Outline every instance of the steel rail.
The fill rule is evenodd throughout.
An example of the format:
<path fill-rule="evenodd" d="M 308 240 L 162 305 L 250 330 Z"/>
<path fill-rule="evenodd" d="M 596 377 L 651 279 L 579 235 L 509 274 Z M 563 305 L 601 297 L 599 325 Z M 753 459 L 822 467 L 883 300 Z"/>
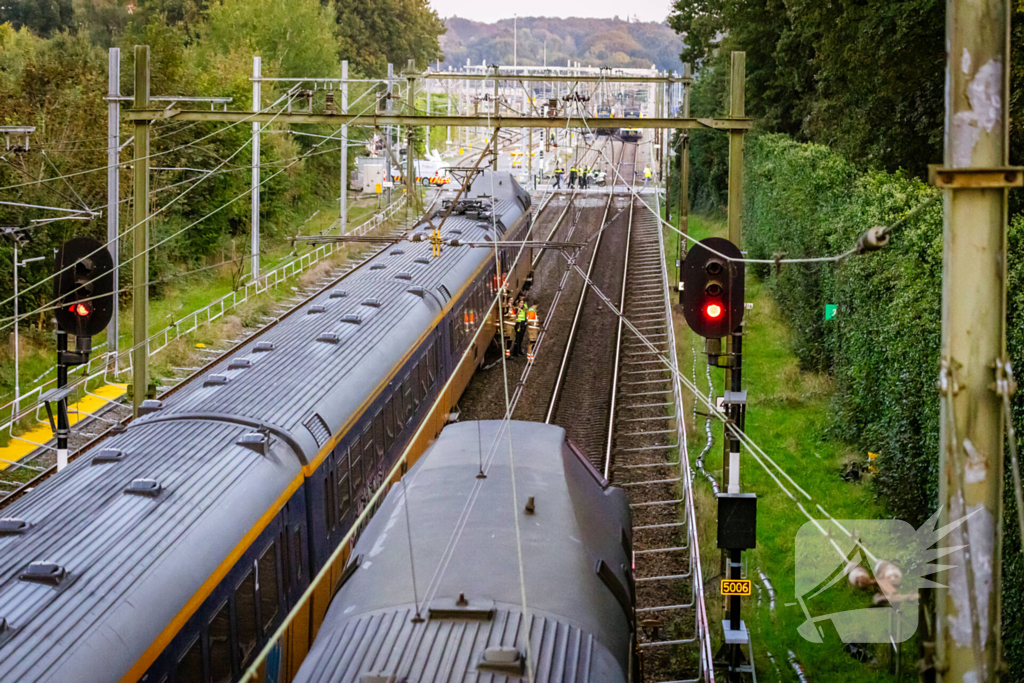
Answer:
<path fill-rule="evenodd" d="M 623 332 L 623 320 L 619 316 L 617 324 L 617 332 L 615 356 L 613 366 L 613 377 L 611 391 L 607 440 L 603 473 L 605 480 L 609 479 L 612 456 L 612 452 L 615 422 L 615 415 Z M 624 310 L 626 298 L 629 261 L 629 254 L 632 236 L 633 211 L 634 203 L 631 198 L 630 202 L 626 241 L 624 252 L 624 258 L 620 304 L 620 310 Z M 635 145 L 634 147 L 634 164 L 635 162 Z"/>
<path fill-rule="evenodd" d="M 565 371 L 571 354 L 576 333 L 586 298 L 588 288 L 584 286 L 582 289 L 558 373 L 545 419 L 546 425 L 551 423 L 565 375 Z M 599 229 L 597 238 L 588 267 L 587 275 L 589 279 L 595 265 L 602 241 L 602 235 L 614 196 L 614 184 L 610 189 Z M 625 148 L 620 155 L 620 163 Z"/>

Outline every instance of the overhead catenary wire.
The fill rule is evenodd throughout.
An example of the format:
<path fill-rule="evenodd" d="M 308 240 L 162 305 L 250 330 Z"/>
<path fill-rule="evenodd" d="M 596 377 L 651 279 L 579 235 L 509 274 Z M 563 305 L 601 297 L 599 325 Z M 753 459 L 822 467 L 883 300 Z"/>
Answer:
<path fill-rule="evenodd" d="M 250 187 L 242 192 L 198 219 L 152 245 L 147 249 L 125 260 L 121 264 L 122 266 L 133 261 L 137 258 L 146 254 L 195 226 L 210 217 L 221 211 L 240 199 L 250 194 L 254 188 Z M 288 169 L 300 160 L 313 154 L 315 150 L 329 139 L 337 139 L 332 136 L 311 147 L 307 153 L 297 158 L 290 164 L 280 169 L 275 173 L 262 180 L 258 186 L 262 186 Z M 56 276 L 56 273 L 24 290 L 26 292 L 42 284 Z M 18 315 L 19 319 L 38 313 L 38 309 L 28 312 L 23 315 Z M 68 293 L 76 291 L 89 284 L 92 280 L 81 284 L 74 290 Z M 12 323 L 7 323 L 0 326 L 0 332 L 4 329 Z M 210 174 L 201 177 L 201 179 L 208 178 Z M 0 304 L 6 303 L 12 299 L 8 299 Z M 339 134 L 341 129 L 339 128 L 335 135 Z M 147 221 L 151 218 L 156 214 L 151 214 Z M 244 144 L 236 153 L 244 148 Z"/>
<path fill-rule="evenodd" d="M 146 219 L 128 228 L 119 236 L 110 239 L 99 248 L 102 249 L 109 247 L 114 241 L 128 234 L 133 230 L 137 228 L 141 225 L 147 225 L 148 221 L 174 204 L 186 194 L 197 186 L 201 182 L 211 176 L 208 174 L 201 177 L 196 184 L 188 188 L 183 192 L 155 211 L 149 214 Z M 50 281 L 62 273 L 74 267 L 75 263 L 65 267 L 60 271 L 48 276 L 24 289 L 19 295 L 23 295 Z M 220 164 L 217 168 L 223 165 L 232 158 L 242 151 L 250 143 L 246 141 L 226 160 Z M 13 300 L 13 294 L 12 296 L 0 302 L 0 306 L 5 305 Z M 269 106 L 273 106 L 289 95 L 286 94 L 286 96 L 284 96 Z M 97 250 L 85 256 L 91 256 L 99 251 Z M 218 209 L 204 217 L 205 218 L 220 210 Z M 113 168 L 115 165 L 111 165 L 105 168 Z M 146 253 L 150 250 L 148 249 L 141 253 Z M 274 118 L 282 113 L 278 112 Z M 90 283 L 83 283 L 80 287 L 85 285 Z M 295 95 L 290 95 L 293 100 Z M 69 177 L 76 174 L 72 174 L 66 177 Z M 226 204 L 219 207 L 223 208 Z M 266 125 L 270 125 L 269 121 Z M 0 188 L 1 190 L 7 188 Z M 312 148 L 315 149 L 316 145 Z M 151 250 L 154 247 L 150 247 Z M 129 259 L 130 262 L 133 259 Z M 150 155 L 151 157 L 155 155 Z"/>
<path fill-rule="evenodd" d="M 171 206 L 201 183 L 210 177 L 249 145 L 249 141 L 245 141 L 238 149 L 209 172 L 196 179 L 196 183 L 149 215 L 146 219 L 126 229 L 119 237 L 123 237 L 141 225 L 147 224 L 153 218 Z M 124 261 L 120 265 L 129 263 L 139 256 L 145 254 L 208 218 L 251 192 L 251 187 L 241 194 L 223 204 L 204 216 L 138 254 Z M 327 141 L 327 138 L 311 147 L 309 151 L 295 159 L 295 161 L 259 183 L 260 186 L 289 168 L 300 160 L 313 155 L 316 149 Z M 21 291 L 22 295 L 56 277 L 60 273 L 55 273 Z M 261 131 L 271 124 L 285 110 L 281 109 L 267 123 L 262 126 Z M 75 289 L 68 293 L 72 293 L 93 282 L 95 279 L 81 284 Z M 105 249 L 117 238 L 113 238 L 100 247 Z M 13 296 L 0 302 L 0 306 L 13 300 Z M 339 129 L 329 139 L 336 139 Z M 23 317 L 33 314 L 38 311 L 27 312 Z M 71 264 L 62 270 L 67 270 L 75 265 Z M 290 100 L 294 99 L 296 95 L 290 94 Z M 282 96 L 271 107 L 286 96 Z"/>
<path fill-rule="evenodd" d="M 147 156 L 131 160 L 80 171 L 68 173 L 54 177 L 1 187 L 1 191 L 42 184 L 54 181 L 107 170 L 117 167 L 127 166 L 137 161 L 150 159 L 169 154 L 187 147 L 193 146 L 205 140 L 220 134 L 232 128 L 248 121 L 254 117 L 266 112 L 286 98 L 295 99 L 297 95 L 289 91 L 265 108 L 239 120 L 228 124 L 196 140 L 178 146 L 171 149 L 152 153 Z M 277 112 L 278 116 L 283 112 Z"/>
<path fill-rule="evenodd" d="M 803 515 L 819 529 L 839 555 L 845 558 L 846 554 L 825 530 L 817 519 L 812 516 L 793 492 L 780 480 L 779 475 L 784 478 L 809 501 L 814 500 L 781 466 L 768 456 L 750 436 L 730 423 L 728 417 L 718 409 L 714 402 L 704 395 L 696 385 L 668 360 L 665 353 L 657 349 L 654 345 L 599 288 L 576 263 L 572 262 L 569 266 L 578 273 L 584 282 L 623 323 L 653 354 L 656 360 L 663 364 L 707 408 L 709 413 L 723 423 L 724 429 L 746 446 L 747 450 L 786 496 L 794 503 Z M 821 505 L 817 503 L 817 508 L 848 537 L 852 538 L 855 542 L 873 562 L 877 562 L 878 557 L 833 518 Z M 560 252 L 564 258 L 569 259 L 566 254 Z"/>
<path fill-rule="evenodd" d="M 836 255 L 820 257 L 758 259 L 729 257 L 706 245 L 701 245 L 701 248 L 721 258 L 731 262 L 779 265 L 787 264 L 836 263 L 854 255 L 870 249 L 865 250 L 859 241 L 854 247 Z M 625 182 L 618 170 L 607 157 L 603 149 L 599 151 L 609 165 L 612 165 L 616 175 L 621 179 L 635 199 L 645 206 L 658 221 L 662 225 L 694 244 L 699 244 L 700 240 L 682 231 L 661 217 L 641 196 L 630 184 Z M 889 224 L 876 229 L 876 233 L 882 242 L 896 228 L 936 201 L 940 196 L 934 195 L 920 203 L 903 216 Z M 581 117 L 588 131 L 592 132 L 586 117 Z M 870 233 L 866 233 L 860 237 L 862 241 Z"/>

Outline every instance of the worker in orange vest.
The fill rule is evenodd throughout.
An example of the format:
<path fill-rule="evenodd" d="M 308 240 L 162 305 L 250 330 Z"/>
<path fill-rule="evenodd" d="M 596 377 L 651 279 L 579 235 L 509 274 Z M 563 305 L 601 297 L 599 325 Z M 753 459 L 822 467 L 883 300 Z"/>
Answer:
<path fill-rule="evenodd" d="M 529 306 L 526 313 L 527 321 L 528 348 L 527 357 L 528 362 L 533 362 L 534 358 L 534 350 L 535 344 L 539 335 L 540 324 L 536 305 L 534 304 Z"/>
<path fill-rule="evenodd" d="M 504 345 L 505 343 L 504 352 L 506 357 L 510 357 L 513 348 L 515 336 L 516 310 L 511 299 L 512 298 L 508 298 L 506 306 L 503 312 L 502 321 L 502 330 Z"/>

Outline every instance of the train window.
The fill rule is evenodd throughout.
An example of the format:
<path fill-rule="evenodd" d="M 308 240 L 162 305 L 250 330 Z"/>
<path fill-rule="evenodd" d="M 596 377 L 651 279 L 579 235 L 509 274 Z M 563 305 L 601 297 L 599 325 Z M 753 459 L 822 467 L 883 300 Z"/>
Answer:
<path fill-rule="evenodd" d="M 382 462 L 384 454 L 390 447 L 390 439 L 386 437 L 385 422 L 385 415 L 383 410 L 379 410 L 376 414 L 374 420 L 374 434 L 376 450 L 376 456 L 374 462 L 375 468 Z"/>
<path fill-rule="evenodd" d="M 209 656 L 211 677 L 212 683 L 230 683 L 232 676 L 231 645 L 231 632 L 229 604 L 226 600 L 217 611 L 209 626 Z"/>
<path fill-rule="evenodd" d="M 406 421 L 411 421 L 415 411 L 415 409 L 418 405 L 418 400 L 415 399 L 415 394 L 413 387 L 415 368 L 412 369 L 405 379 L 403 389 L 404 393 L 405 415 Z"/>
<path fill-rule="evenodd" d="M 326 525 L 328 532 L 333 531 L 336 525 L 336 507 L 334 498 L 335 488 L 335 470 L 330 470 L 325 477 L 324 482 L 324 500 Z"/>
<path fill-rule="evenodd" d="M 395 431 L 395 417 L 394 396 L 387 398 L 384 409 L 384 427 L 386 443 L 386 449 L 389 453 L 394 441 Z"/>
<path fill-rule="evenodd" d="M 302 562 L 302 528 L 297 526 L 292 531 L 291 536 L 292 554 L 294 571 L 292 575 L 293 586 L 300 584 L 303 573 Z"/>
<path fill-rule="evenodd" d="M 395 435 L 400 435 L 404 428 L 406 419 L 405 402 L 404 388 L 402 383 L 396 383 L 394 387 L 394 400 L 395 408 L 394 412 L 395 424 Z"/>
<path fill-rule="evenodd" d="M 358 496 L 362 483 L 363 466 L 362 459 L 362 443 L 360 439 L 356 438 L 351 447 L 349 452 L 351 488 L 353 496 Z"/>
<path fill-rule="evenodd" d="M 432 343 L 428 349 L 427 354 L 428 363 L 427 361 L 428 378 L 429 380 L 427 384 L 428 388 L 433 387 L 437 371 L 437 350 L 435 344 Z"/>
<path fill-rule="evenodd" d="M 429 393 L 428 386 L 428 373 L 427 368 L 428 362 L 427 357 L 425 354 L 419 364 L 417 370 L 419 375 L 418 380 L 419 394 L 422 400 L 427 400 Z"/>
<path fill-rule="evenodd" d="M 339 511 L 338 515 L 339 523 L 343 521 L 349 510 L 351 500 L 350 485 L 348 474 L 348 462 L 347 453 L 340 458 L 337 474 L 338 487 L 337 498 Z"/>
<path fill-rule="evenodd" d="M 178 683 L 202 683 L 204 679 L 203 676 L 203 668 L 201 642 L 200 638 L 197 638 L 188 648 L 184 656 L 178 661 L 176 679 Z"/>
<path fill-rule="evenodd" d="M 269 636 L 272 623 L 277 615 L 279 604 L 277 552 L 276 545 L 272 543 L 259 559 L 257 570 L 257 584 L 259 595 L 260 612 L 264 635 Z"/>
<path fill-rule="evenodd" d="M 235 608 L 237 635 L 237 651 L 240 668 L 244 668 L 247 663 L 248 658 L 255 648 L 258 638 L 255 599 L 255 577 L 251 569 L 236 590 L 235 595 Z"/>
<path fill-rule="evenodd" d="M 368 485 L 376 470 L 376 466 L 373 425 L 371 421 L 366 427 L 363 433 L 363 466 L 364 480 Z"/>

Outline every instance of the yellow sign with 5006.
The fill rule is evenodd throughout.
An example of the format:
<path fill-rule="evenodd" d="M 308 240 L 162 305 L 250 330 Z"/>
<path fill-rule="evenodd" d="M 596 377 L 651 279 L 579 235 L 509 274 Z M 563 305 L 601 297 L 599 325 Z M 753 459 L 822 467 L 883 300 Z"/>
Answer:
<path fill-rule="evenodd" d="M 743 580 L 723 579 L 721 582 L 721 594 L 724 596 L 750 596 L 752 588 L 750 580 Z"/>

